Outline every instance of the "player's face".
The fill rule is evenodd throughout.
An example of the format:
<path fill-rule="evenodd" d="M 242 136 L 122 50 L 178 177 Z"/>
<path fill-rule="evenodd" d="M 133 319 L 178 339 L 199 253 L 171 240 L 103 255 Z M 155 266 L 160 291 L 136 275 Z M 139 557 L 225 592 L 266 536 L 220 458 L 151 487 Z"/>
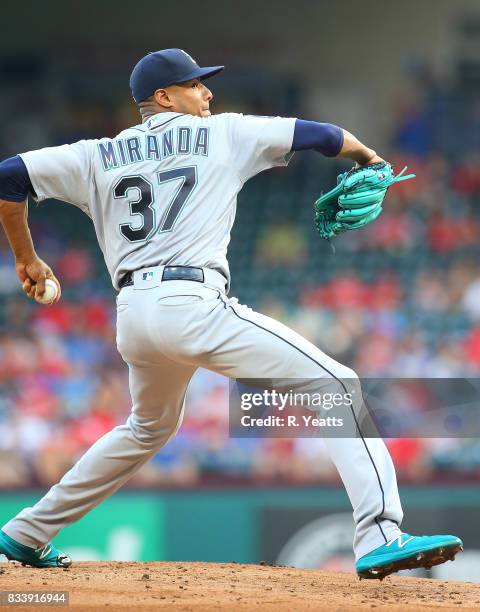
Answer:
<path fill-rule="evenodd" d="M 169 98 L 172 103 L 172 111 L 199 116 L 210 116 L 209 104 L 213 96 L 212 92 L 198 79 L 193 79 L 185 82 L 173 85 L 167 88 Z"/>

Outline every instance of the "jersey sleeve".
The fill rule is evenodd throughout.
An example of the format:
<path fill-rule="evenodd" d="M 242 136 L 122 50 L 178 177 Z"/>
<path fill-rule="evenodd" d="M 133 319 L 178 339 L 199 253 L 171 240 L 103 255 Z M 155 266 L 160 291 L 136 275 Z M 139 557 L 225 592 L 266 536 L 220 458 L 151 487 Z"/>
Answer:
<path fill-rule="evenodd" d="M 295 127 L 295 118 L 253 116 L 230 113 L 228 117 L 232 159 L 240 178 L 244 182 L 253 176 L 271 167 L 287 165 L 293 153 L 291 151 Z"/>
<path fill-rule="evenodd" d="M 91 148 L 88 141 L 83 140 L 73 144 L 45 148 L 20 154 L 26 166 L 35 194 L 35 200 L 40 201 L 50 198 L 58 199 L 75 205 L 84 210 L 88 210 L 89 190 L 91 175 Z"/>

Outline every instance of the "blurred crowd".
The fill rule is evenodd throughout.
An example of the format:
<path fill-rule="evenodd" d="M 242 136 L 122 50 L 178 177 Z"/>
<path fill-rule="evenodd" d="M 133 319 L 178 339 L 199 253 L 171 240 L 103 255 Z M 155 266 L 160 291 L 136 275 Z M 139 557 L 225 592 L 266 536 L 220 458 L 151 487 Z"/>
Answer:
<path fill-rule="evenodd" d="M 471 151 L 463 157 L 451 156 L 451 140 L 435 142 L 444 116 L 428 112 L 433 98 L 418 97 L 398 105 L 390 157 L 398 171 L 404 165 L 417 174 L 416 180 L 397 185 L 389 194 L 384 212 L 371 226 L 336 239 L 335 252 L 313 232 L 311 202 L 342 168 L 315 155 L 296 160 L 287 171 L 256 179 L 241 195 L 230 253 L 234 294 L 258 310 L 286 323 L 334 358 L 352 367 L 365 378 L 424 378 L 478 377 L 480 373 L 480 156 Z M 49 260 L 63 284 L 64 296 L 59 304 L 47 308 L 31 303 L 21 295 L 6 240 L 0 234 L 0 488 L 52 485 L 95 440 L 127 418 L 130 408 L 126 366 L 116 352 L 114 298 L 89 222 L 75 224 L 62 204 L 47 204 L 48 220 L 40 208 L 32 211 L 33 233 L 41 254 Z M 131 486 L 189 486 L 219 481 L 311 483 L 335 481 L 336 476 L 321 439 L 231 439 L 228 430 L 228 380 L 216 374 L 200 369 L 189 386 L 185 419 L 179 434 L 132 479 Z M 480 466 L 480 443 L 472 438 L 388 439 L 400 478 L 416 481 L 451 475 L 475 477 Z M 39 133 L 38 142 L 64 142 L 91 135 L 112 133 L 133 119 L 131 106 L 115 108 L 109 125 L 82 104 L 69 132 Z M 7 155 L 10 142 L 21 142 L 27 116 L 23 115 L 17 132 L 1 134 L 0 147 Z M 467 142 L 475 149 L 476 122 Z M 48 132 L 49 122 L 41 124 L 33 118 L 31 124 Z M 23 149 L 36 147 L 29 129 L 30 142 Z"/>

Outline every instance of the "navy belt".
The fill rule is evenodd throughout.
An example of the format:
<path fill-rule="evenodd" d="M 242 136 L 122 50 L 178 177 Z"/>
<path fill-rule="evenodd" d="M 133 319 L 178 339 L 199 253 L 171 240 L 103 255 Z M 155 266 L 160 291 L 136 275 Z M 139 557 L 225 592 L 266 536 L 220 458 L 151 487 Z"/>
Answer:
<path fill-rule="evenodd" d="M 203 283 L 204 281 L 204 272 L 202 268 L 183 266 L 166 266 L 162 273 L 162 281 L 177 280 L 185 280 Z M 119 280 L 119 289 L 128 286 L 133 285 L 134 282 L 133 277 L 133 272 L 128 272 Z"/>

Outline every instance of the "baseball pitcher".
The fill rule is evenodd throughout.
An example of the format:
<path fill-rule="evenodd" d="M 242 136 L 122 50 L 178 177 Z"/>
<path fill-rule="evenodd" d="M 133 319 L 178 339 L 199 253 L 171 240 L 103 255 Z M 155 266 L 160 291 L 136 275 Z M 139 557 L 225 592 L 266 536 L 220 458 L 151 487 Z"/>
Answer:
<path fill-rule="evenodd" d="M 316 202 L 316 224 L 320 235 L 326 238 L 364 226 L 378 217 L 388 187 L 401 179 L 383 159 L 339 126 L 291 118 L 248 116 L 232 113 L 211 115 L 209 107 L 213 96 L 204 81 L 223 70 L 223 66 L 202 68 L 181 49 L 167 49 L 143 56 L 131 72 L 130 87 L 143 121 L 111 138 L 104 138 L 23 153 L 0 163 L 0 218 L 15 257 L 17 275 L 27 295 L 40 301 L 55 282 L 54 302 L 60 298 L 60 284 L 49 266 L 37 256 L 27 224 L 27 194 L 39 201 L 52 198 L 71 203 L 90 216 L 117 295 L 117 347 L 128 367 L 132 409 L 128 420 L 98 440 L 43 498 L 11 519 L 0 531 L 0 554 L 35 567 L 68 567 L 72 560 L 49 543 L 60 530 L 83 516 L 122 486 L 147 461 L 175 435 L 182 421 L 186 388 L 197 367 L 203 367 L 235 379 L 305 379 L 331 385 L 344 392 L 356 388 L 357 405 L 362 399 L 357 375 L 286 326 L 251 309 L 228 296 L 230 280 L 227 249 L 235 217 L 237 196 L 246 181 L 270 167 L 287 165 L 294 151 L 313 149 L 326 156 L 348 158 L 357 163 L 353 171 L 340 176 L 337 187 Z M 402 513 L 394 467 L 383 440 L 363 437 L 354 404 L 350 412 L 356 435 L 346 438 L 326 438 L 326 446 L 348 492 L 356 527 L 354 549 L 359 577 L 381 578 L 400 569 L 431 566 L 453 558 L 463 545 L 455 536 L 412 536 L 401 532 Z"/>

